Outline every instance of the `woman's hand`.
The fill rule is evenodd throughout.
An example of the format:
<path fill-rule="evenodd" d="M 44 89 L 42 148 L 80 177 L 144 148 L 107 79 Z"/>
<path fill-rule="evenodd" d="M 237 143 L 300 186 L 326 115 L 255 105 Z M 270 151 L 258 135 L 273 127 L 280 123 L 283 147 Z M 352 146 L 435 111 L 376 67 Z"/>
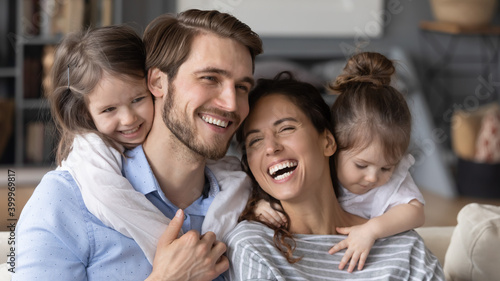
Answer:
<path fill-rule="evenodd" d="M 348 237 L 332 247 L 329 251 L 331 255 L 343 249 L 347 248 L 347 249 L 339 265 L 339 269 L 343 270 L 347 263 L 349 262 L 348 272 L 353 272 L 353 271 L 358 263 L 358 270 L 362 270 L 369 253 L 376 239 L 376 237 L 369 225 L 366 222 L 365 224 L 349 227 L 337 227 L 336 229 L 339 234 L 348 235 Z"/>
<path fill-rule="evenodd" d="M 285 215 L 273 209 L 268 201 L 262 199 L 258 201 L 254 210 L 254 214 L 264 222 L 271 224 L 277 227 L 281 226 L 286 223 L 286 219 Z"/>

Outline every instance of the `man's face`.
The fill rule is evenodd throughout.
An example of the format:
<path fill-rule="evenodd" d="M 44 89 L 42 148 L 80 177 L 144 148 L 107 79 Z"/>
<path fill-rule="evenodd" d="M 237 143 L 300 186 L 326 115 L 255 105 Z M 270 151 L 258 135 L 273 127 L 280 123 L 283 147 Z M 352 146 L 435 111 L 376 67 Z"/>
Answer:
<path fill-rule="evenodd" d="M 193 41 L 189 57 L 180 67 L 174 80 L 169 80 L 168 92 L 164 100 L 163 121 L 172 133 L 187 147 L 205 158 L 218 159 L 226 154 L 230 141 L 235 131 L 248 114 L 248 94 L 253 85 L 252 70 L 252 61 L 249 51 L 246 47 L 232 39 L 224 38 L 209 33 L 196 36 Z"/>

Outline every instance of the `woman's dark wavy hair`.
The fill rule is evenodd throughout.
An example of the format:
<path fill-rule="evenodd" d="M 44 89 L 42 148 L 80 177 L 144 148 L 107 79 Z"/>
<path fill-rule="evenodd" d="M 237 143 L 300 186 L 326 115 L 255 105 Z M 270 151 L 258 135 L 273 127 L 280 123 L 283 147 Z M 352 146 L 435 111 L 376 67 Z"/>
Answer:
<path fill-rule="evenodd" d="M 250 113 L 254 109 L 255 105 L 261 98 L 271 95 L 281 95 L 287 98 L 300 109 L 310 120 L 319 133 L 323 133 L 326 129 L 333 133 L 333 128 L 330 108 L 325 102 L 319 91 L 311 84 L 296 80 L 289 71 L 279 72 L 273 79 L 259 79 L 255 88 L 249 93 L 249 103 Z M 268 224 L 260 219 L 254 212 L 257 202 L 263 199 L 270 202 L 272 208 L 284 214 L 289 222 L 289 216 L 282 210 L 280 201 L 266 193 L 258 184 L 251 172 L 249 168 L 245 145 L 245 137 L 244 129 L 246 122 L 245 120 L 236 133 L 236 140 L 238 141 L 242 154 L 242 169 L 252 178 L 253 185 L 250 198 L 238 221 L 257 221 L 262 223 L 274 230 L 274 242 L 276 247 L 280 250 L 290 263 L 295 263 L 302 258 L 293 258 L 293 252 L 295 248 L 295 243 L 288 223 L 278 227 Z M 332 181 L 335 185 L 337 181 L 334 164 L 334 157 L 330 157 L 330 173 L 332 177 Z"/>

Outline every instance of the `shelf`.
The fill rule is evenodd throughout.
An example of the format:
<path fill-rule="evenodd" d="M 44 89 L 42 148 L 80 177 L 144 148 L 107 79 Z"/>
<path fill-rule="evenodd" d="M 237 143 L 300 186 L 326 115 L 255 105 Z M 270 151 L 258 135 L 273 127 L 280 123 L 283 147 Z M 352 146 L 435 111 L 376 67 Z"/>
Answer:
<path fill-rule="evenodd" d="M 23 101 L 23 109 L 50 109 L 50 106 L 47 100 L 45 99 L 26 99 L 24 100 Z"/>
<path fill-rule="evenodd" d="M 0 67 L 0 78 L 15 78 L 16 74 L 16 69 L 13 67 Z"/>
<path fill-rule="evenodd" d="M 500 26 L 496 26 L 492 25 L 488 26 L 468 27 L 461 26 L 457 24 L 444 22 L 430 21 L 423 21 L 418 25 L 422 30 L 438 32 L 451 34 L 472 35 L 500 35 Z"/>
<path fill-rule="evenodd" d="M 23 45 L 31 46 L 46 45 L 55 45 L 59 43 L 62 39 L 63 37 L 62 35 L 60 36 L 49 37 L 31 36 L 24 36 L 22 40 L 23 40 Z"/>

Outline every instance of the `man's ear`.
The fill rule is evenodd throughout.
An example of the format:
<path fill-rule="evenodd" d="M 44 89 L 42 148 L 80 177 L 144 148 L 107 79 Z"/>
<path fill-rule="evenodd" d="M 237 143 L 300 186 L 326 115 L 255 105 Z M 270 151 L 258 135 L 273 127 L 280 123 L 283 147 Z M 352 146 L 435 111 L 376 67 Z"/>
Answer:
<path fill-rule="evenodd" d="M 325 129 L 324 136 L 324 141 L 325 139 L 324 146 L 324 155 L 329 157 L 333 155 L 335 152 L 337 148 L 336 142 L 335 139 L 332 134 L 329 130 Z"/>
<path fill-rule="evenodd" d="M 160 98 L 163 97 L 164 93 L 167 89 L 163 88 L 167 86 L 166 81 L 166 74 L 161 71 L 160 69 L 156 68 L 151 68 L 153 69 L 149 69 L 148 74 L 147 84 L 150 91 L 156 98 Z"/>

